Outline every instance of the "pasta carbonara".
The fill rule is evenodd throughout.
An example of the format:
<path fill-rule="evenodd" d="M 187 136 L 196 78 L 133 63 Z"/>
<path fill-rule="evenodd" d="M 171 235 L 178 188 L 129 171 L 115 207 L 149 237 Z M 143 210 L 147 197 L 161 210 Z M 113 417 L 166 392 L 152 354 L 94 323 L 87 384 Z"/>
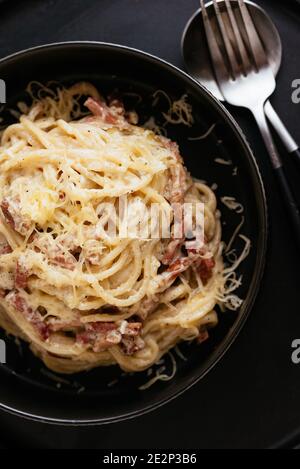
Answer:
<path fill-rule="evenodd" d="M 135 112 L 126 112 L 121 101 L 116 99 L 104 100 L 92 84 L 80 83 L 35 100 L 23 113 L 17 123 L 9 126 L 2 133 L 0 154 L 0 325 L 8 332 L 27 341 L 35 354 L 52 370 L 62 373 L 72 373 L 117 363 L 124 371 L 133 372 L 147 369 L 179 342 L 196 340 L 200 343 L 209 338 L 209 330 L 218 323 L 215 305 L 235 299 L 231 293 L 236 286 L 232 270 L 223 266 L 220 218 L 214 193 L 208 186 L 191 178 L 183 164 L 177 144 L 138 125 Z M 137 205 L 143 203 L 147 223 L 151 204 L 158 204 L 169 219 L 170 238 L 125 237 L 108 235 L 109 206 L 116 208 L 114 224 L 122 219 L 120 199 L 126 195 L 131 222 Z M 186 204 L 204 203 L 204 244 L 198 245 L 183 237 L 174 237 L 174 212 Z M 84 96 L 88 97 L 84 113 L 79 101 Z"/>

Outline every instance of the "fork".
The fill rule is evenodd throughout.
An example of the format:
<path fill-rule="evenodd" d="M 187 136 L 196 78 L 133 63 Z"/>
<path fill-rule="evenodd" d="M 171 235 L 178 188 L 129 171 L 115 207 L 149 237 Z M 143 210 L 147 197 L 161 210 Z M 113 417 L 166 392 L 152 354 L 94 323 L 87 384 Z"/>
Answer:
<path fill-rule="evenodd" d="M 257 123 L 269 154 L 272 166 L 276 174 L 286 208 L 293 226 L 298 243 L 300 248 L 300 215 L 299 210 L 283 168 L 282 161 L 274 142 L 264 111 L 264 105 L 275 90 L 276 84 L 274 76 L 268 62 L 266 54 L 244 0 L 236 0 L 246 35 L 242 34 L 234 13 L 230 0 L 222 0 L 227 12 L 230 26 L 233 32 L 234 44 L 232 43 L 217 0 L 213 0 L 215 13 L 225 56 L 220 47 L 206 8 L 204 0 L 200 1 L 206 35 L 214 70 L 218 84 L 226 102 L 234 106 L 243 107 L 251 111 Z M 247 38 L 246 44 L 243 37 Z"/>

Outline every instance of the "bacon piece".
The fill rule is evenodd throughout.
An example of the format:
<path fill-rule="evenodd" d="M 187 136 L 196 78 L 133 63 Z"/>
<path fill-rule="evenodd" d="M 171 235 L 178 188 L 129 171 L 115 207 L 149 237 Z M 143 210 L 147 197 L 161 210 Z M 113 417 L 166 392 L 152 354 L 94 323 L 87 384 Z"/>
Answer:
<path fill-rule="evenodd" d="M 0 298 L 4 298 L 6 295 L 6 293 L 4 289 L 0 288 Z"/>
<path fill-rule="evenodd" d="M 109 332 L 113 330 L 117 330 L 118 328 L 116 324 L 115 323 L 105 322 L 96 322 L 92 323 L 87 323 L 85 326 L 85 331 L 77 335 L 84 343 L 88 343 L 89 341 L 94 340 L 99 333 L 104 335 Z"/>
<path fill-rule="evenodd" d="M 213 257 L 206 259 L 201 257 L 201 252 L 193 254 L 192 255 L 191 251 L 189 256 L 175 260 L 169 267 L 166 271 L 177 277 L 181 273 L 185 271 L 190 267 L 194 265 L 198 272 L 203 283 L 206 284 L 209 279 L 211 278 L 213 270 L 215 266 L 215 261 Z"/>
<path fill-rule="evenodd" d="M 67 250 L 66 250 L 60 245 L 56 244 L 54 240 L 48 239 L 38 239 L 35 244 L 36 249 L 46 255 L 50 263 L 54 264 L 69 270 L 74 270 L 77 262 L 75 257 Z"/>
<path fill-rule="evenodd" d="M 141 322 L 131 322 L 124 321 L 124 331 L 122 335 L 121 347 L 123 351 L 126 355 L 131 355 L 144 348 L 145 344 L 144 340 L 139 336 L 142 326 Z M 122 324 L 120 328 L 122 330 Z"/>
<path fill-rule="evenodd" d="M 88 323 L 86 327 L 86 331 L 106 333 L 111 331 L 114 330 L 118 329 L 118 327 L 115 323 L 111 322 L 96 322 L 92 323 Z"/>
<path fill-rule="evenodd" d="M 70 252 L 64 253 L 63 251 L 59 252 L 58 250 L 57 254 L 49 257 L 50 262 L 64 268 L 68 270 L 74 270 L 75 268 L 76 262 L 77 262 L 73 255 L 69 253 Z"/>
<path fill-rule="evenodd" d="M 77 335 L 76 341 L 84 345 L 91 346 L 94 352 L 102 351 L 114 345 L 122 344 L 122 349 L 124 343 L 135 343 L 135 340 L 140 332 L 142 325 L 141 323 L 129 323 L 123 324 L 123 327 L 111 322 L 97 322 L 93 323 L 85 324 L 85 330 Z M 132 344 L 131 349 L 135 348 Z"/>
<path fill-rule="evenodd" d="M 16 231 L 25 237 L 31 225 L 30 220 L 25 219 L 20 213 L 17 207 L 20 203 L 19 199 L 14 200 L 13 204 L 6 198 L 4 198 L 0 205 L 3 215 L 7 223 Z"/>
<path fill-rule="evenodd" d="M 175 260 L 168 268 L 167 271 L 171 273 L 177 277 L 181 273 L 185 271 L 196 262 L 197 262 L 198 258 L 194 257 L 190 256 L 192 257 L 186 257 Z"/>
<path fill-rule="evenodd" d="M 48 324 L 49 329 L 53 332 L 64 331 L 66 331 L 71 330 L 82 326 L 80 319 L 76 320 L 76 319 L 72 321 L 55 321 L 57 320 L 51 321 Z"/>
<path fill-rule="evenodd" d="M 184 272 L 188 269 L 193 266 L 197 268 L 201 265 L 202 259 L 199 254 L 195 255 L 191 255 L 184 257 L 178 258 L 171 263 L 165 272 L 157 276 L 156 282 L 158 286 L 158 292 L 162 292 L 168 289 L 174 282 L 179 275 Z"/>
<path fill-rule="evenodd" d="M 6 237 L 1 233 L 0 234 L 0 256 L 3 255 L 11 253 L 13 251 L 8 242 L 7 241 Z"/>
<path fill-rule="evenodd" d="M 34 326 L 39 333 L 42 339 L 45 341 L 49 338 L 50 334 L 50 330 L 47 324 L 37 318 L 33 323 Z"/>
<path fill-rule="evenodd" d="M 111 125 L 120 127 L 124 129 L 129 127 L 129 122 L 134 121 L 136 124 L 137 118 L 136 113 L 126 113 L 124 106 L 121 100 L 117 99 L 109 99 L 109 105 L 102 99 L 96 99 L 91 97 L 85 102 L 85 106 L 90 110 L 94 117 L 88 117 L 84 119 L 87 122 L 92 122 L 96 120 L 94 119 L 99 119 L 103 121 L 103 123 Z"/>
<path fill-rule="evenodd" d="M 12 252 L 12 248 L 8 245 L 10 244 L 0 244 L 0 256 L 3 255 L 8 254 Z"/>
<path fill-rule="evenodd" d="M 93 98 L 89 97 L 85 103 L 85 105 L 91 112 L 94 116 L 99 117 L 106 123 L 109 124 L 116 125 L 118 122 L 118 115 L 111 110 L 110 109 L 104 101 L 97 100 Z"/>
<path fill-rule="evenodd" d="M 7 199 L 3 199 L 1 203 L 1 209 L 5 219 L 8 224 L 14 229 L 15 229 L 15 224 L 14 219 L 9 209 L 9 203 Z"/>
<path fill-rule="evenodd" d="M 29 271 L 25 268 L 23 264 L 18 261 L 16 265 L 15 278 L 15 287 L 18 289 L 24 289 L 27 287 L 27 283 L 29 275 Z"/>
<path fill-rule="evenodd" d="M 206 284 L 208 281 L 212 276 L 213 270 L 215 266 L 215 262 L 213 258 L 208 258 L 210 259 L 202 259 L 199 267 L 198 270 L 200 277 L 203 283 Z"/>
<path fill-rule="evenodd" d="M 140 332 L 142 327 L 142 323 L 138 322 L 127 323 L 127 321 L 124 322 L 128 324 L 125 324 L 124 330 L 122 330 L 122 325 L 120 326 L 120 330 L 122 331 L 122 335 L 131 336 L 135 336 L 139 335 Z"/>
<path fill-rule="evenodd" d="M 115 323 L 101 322 L 95 323 L 90 323 L 85 326 L 85 331 L 81 333 L 77 334 L 77 342 L 84 344 L 92 346 L 93 351 L 97 352 L 105 350 L 108 348 L 121 342 L 122 336 L 118 329 L 117 325 Z"/>
<path fill-rule="evenodd" d="M 162 261 L 163 264 L 168 266 L 172 264 L 180 254 L 180 250 L 185 241 L 185 238 L 182 238 L 178 239 L 173 239 L 168 245 L 164 254 Z"/>
<path fill-rule="evenodd" d="M 186 172 L 184 168 L 181 163 L 175 163 L 170 169 L 170 174 L 171 180 L 169 198 L 170 203 L 175 204 L 183 204 L 187 186 L 186 185 Z"/>
<path fill-rule="evenodd" d="M 187 171 L 183 165 L 183 161 L 180 154 L 178 144 L 164 137 L 159 137 L 160 140 L 164 147 L 170 150 L 174 160 L 174 164 L 170 168 L 170 178 L 168 199 L 170 203 L 177 204 L 183 204 L 186 191 L 187 191 Z"/>
<path fill-rule="evenodd" d="M 43 322 L 42 317 L 38 311 L 34 311 L 27 303 L 24 297 L 22 297 L 18 291 L 14 290 L 7 295 L 5 299 L 10 303 L 11 303 L 14 308 L 23 315 L 26 320 L 35 328 L 43 340 L 48 340 L 50 333 L 49 327 Z"/>
<path fill-rule="evenodd" d="M 33 311 L 27 304 L 24 298 L 16 291 L 12 291 L 7 295 L 6 300 L 13 304 L 16 310 L 22 313 L 27 316 L 32 315 Z"/>
<path fill-rule="evenodd" d="M 184 219 L 183 206 L 186 192 L 188 188 L 187 183 L 187 172 L 183 165 L 182 159 L 180 155 L 179 148 L 177 144 L 164 137 L 160 137 L 162 144 L 171 151 L 174 159 L 174 164 L 169 168 L 170 176 L 170 180 L 168 186 L 166 197 L 173 207 L 174 217 L 174 225 L 180 229 L 182 235 L 178 238 L 174 238 L 174 226 L 173 229 L 172 239 L 168 245 L 162 261 L 163 265 L 170 265 L 178 256 L 185 241 L 184 230 Z"/>
<path fill-rule="evenodd" d="M 143 339 L 142 339 L 138 336 L 127 336 L 122 338 L 122 340 L 121 347 L 125 355 L 131 355 L 144 348 L 145 347 L 145 343 Z"/>

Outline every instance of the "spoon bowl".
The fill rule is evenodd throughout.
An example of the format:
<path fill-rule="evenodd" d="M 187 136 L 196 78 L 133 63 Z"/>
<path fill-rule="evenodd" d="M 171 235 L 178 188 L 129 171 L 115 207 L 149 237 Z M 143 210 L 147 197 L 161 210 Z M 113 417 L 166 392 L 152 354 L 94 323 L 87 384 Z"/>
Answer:
<path fill-rule="evenodd" d="M 225 101 L 217 83 L 213 70 L 209 51 L 207 45 L 206 37 L 202 18 L 201 9 L 198 9 L 188 22 L 183 33 L 181 45 L 183 58 L 186 66 L 189 73 L 206 87 L 219 101 Z M 249 1 L 245 1 L 264 45 L 269 64 L 275 76 L 277 75 L 281 65 L 282 57 L 282 45 L 280 36 L 274 24 L 266 12 L 259 6 Z M 217 29 L 217 23 L 214 24 L 213 13 L 213 2 L 209 2 L 206 6 L 208 14 L 212 13 L 212 23 Z M 220 3 L 220 10 L 222 11 L 222 3 Z M 235 8 L 233 3 L 232 7 Z"/>

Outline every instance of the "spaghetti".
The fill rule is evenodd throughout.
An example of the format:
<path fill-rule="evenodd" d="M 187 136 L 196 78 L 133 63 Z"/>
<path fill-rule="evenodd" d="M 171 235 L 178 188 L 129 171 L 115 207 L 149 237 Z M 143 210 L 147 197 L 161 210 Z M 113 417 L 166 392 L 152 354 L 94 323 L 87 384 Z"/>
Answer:
<path fill-rule="evenodd" d="M 121 101 L 116 99 L 104 100 L 92 84 L 79 83 L 70 88 L 62 88 L 52 93 L 42 93 L 20 117 L 18 122 L 6 128 L 2 135 L 0 153 L 0 325 L 8 332 L 29 342 L 31 349 L 51 370 L 61 373 L 72 373 L 117 363 L 126 372 L 142 371 L 149 368 L 180 341 L 197 339 L 200 343 L 209 337 L 209 329 L 219 323 L 215 305 L 229 302 L 233 308 L 240 305 L 232 293 L 239 283 L 232 270 L 224 268 L 222 256 L 221 225 L 215 194 L 207 185 L 193 180 L 184 167 L 177 145 L 166 138 L 138 125 L 135 112 L 126 113 Z M 123 217 L 117 203 L 126 195 L 130 207 L 141 200 L 146 208 L 157 202 L 169 216 L 171 234 L 174 221 L 174 205 L 203 202 L 205 209 L 205 246 L 191 248 L 187 238 L 149 239 L 107 236 L 108 213 L 100 209 L 105 203 L 115 207 L 117 218 Z M 181 109 L 177 103 L 166 116 L 172 122 Z M 80 104 L 83 96 L 88 97 L 84 113 Z M 185 120 L 191 124 L 185 98 Z"/>

